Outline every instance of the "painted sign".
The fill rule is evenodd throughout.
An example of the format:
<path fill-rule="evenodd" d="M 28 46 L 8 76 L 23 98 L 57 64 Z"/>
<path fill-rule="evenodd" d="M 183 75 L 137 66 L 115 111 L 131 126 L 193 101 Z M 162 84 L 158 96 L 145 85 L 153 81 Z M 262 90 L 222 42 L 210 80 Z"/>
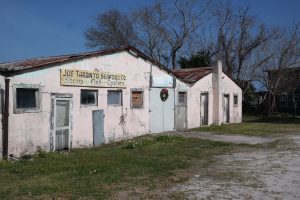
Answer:
<path fill-rule="evenodd" d="M 162 76 L 153 76 L 152 79 L 152 87 L 173 87 L 174 84 L 173 83 L 174 80 L 172 76 L 164 75 Z"/>
<path fill-rule="evenodd" d="M 98 87 L 119 88 L 125 88 L 126 86 L 126 75 L 122 74 L 108 72 L 90 71 L 85 70 L 67 69 L 61 69 L 60 72 L 60 84 L 64 86 L 71 86 L 92 87 Z"/>

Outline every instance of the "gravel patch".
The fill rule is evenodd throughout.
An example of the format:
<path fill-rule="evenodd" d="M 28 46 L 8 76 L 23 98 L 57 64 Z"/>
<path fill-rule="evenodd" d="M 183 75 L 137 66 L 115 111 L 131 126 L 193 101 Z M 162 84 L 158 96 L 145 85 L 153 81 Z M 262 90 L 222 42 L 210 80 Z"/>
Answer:
<path fill-rule="evenodd" d="M 169 190 L 172 192 L 183 192 L 188 199 L 262 199 L 266 200 L 277 199 L 300 200 L 300 135 L 283 137 L 275 148 L 267 148 L 244 152 L 239 152 L 216 157 L 216 163 L 206 169 L 200 169 L 196 171 L 193 177 L 183 184 L 179 184 Z M 226 135 L 225 137 L 212 134 L 201 134 L 200 138 L 207 139 L 211 139 L 219 141 L 224 141 L 241 143 L 256 144 L 271 140 L 257 137 L 239 136 L 232 136 Z M 247 141 L 254 138 L 254 143 Z"/>
<path fill-rule="evenodd" d="M 211 140 L 216 141 L 230 142 L 240 144 L 253 144 L 251 145 L 266 143 L 271 142 L 276 140 L 276 138 L 265 138 L 253 136 L 233 135 L 222 135 L 206 132 L 202 132 L 192 131 L 184 132 L 177 131 L 173 132 L 169 132 L 169 134 L 180 135 L 188 137 L 195 137 L 203 139 L 207 139 Z"/>

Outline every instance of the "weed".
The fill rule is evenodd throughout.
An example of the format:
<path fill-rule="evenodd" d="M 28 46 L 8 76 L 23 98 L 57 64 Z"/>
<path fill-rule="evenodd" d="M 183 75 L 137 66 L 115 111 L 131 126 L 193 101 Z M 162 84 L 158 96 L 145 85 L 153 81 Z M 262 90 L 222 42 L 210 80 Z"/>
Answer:
<path fill-rule="evenodd" d="M 168 143 L 172 142 L 176 139 L 180 138 L 177 135 L 177 138 L 173 135 L 159 135 L 159 136 L 152 137 L 154 136 L 148 136 L 141 138 L 134 139 L 128 140 L 123 143 L 121 147 L 123 149 L 133 149 L 139 147 L 150 145 L 157 143 Z"/>

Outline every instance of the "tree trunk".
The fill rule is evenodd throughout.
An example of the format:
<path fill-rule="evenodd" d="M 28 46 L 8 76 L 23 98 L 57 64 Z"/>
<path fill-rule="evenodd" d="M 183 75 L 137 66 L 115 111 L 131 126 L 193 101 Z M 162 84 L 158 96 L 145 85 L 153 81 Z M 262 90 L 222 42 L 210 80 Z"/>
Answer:
<path fill-rule="evenodd" d="M 272 95 L 272 114 L 273 116 L 276 111 L 277 111 L 276 106 L 276 95 Z"/>
<path fill-rule="evenodd" d="M 268 104 L 268 115 L 270 118 L 271 114 L 271 94 L 269 91 Z"/>

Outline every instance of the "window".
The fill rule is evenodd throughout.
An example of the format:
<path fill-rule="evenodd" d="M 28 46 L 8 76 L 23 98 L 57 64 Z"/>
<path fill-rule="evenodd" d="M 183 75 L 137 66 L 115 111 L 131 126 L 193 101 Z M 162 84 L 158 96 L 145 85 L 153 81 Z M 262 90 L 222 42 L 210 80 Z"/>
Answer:
<path fill-rule="evenodd" d="M 234 106 L 238 106 L 238 95 L 234 95 L 233 101 L 235 102 L 233 102 Z"/>
<path fill-rule="evenodd" d="M 112 105 L 121 106 L 122 104 L 122 91 L 120 90 L 108 90 L 107 103 L 108 105 Z"/>
<path fill-rule="evenodd" d="M 97 106 L 98 104 L 98 91 L 96 90 L 81 90 L 81 105 Z"/>
<path fill-rule="evenodd" d="M 143 91 L 141 90 L 132 90 L 131 93 L 131 104 L 132 108 L 142 108 L 143 106 Z"/>
<path fill-rule="evenodd" d="M 187 93 L 185 92 L 178 92 L 178 105 L 181 105 L 186 106 L 187 104 Z"/>
<path fill-rule="evenodd" d="M 14 102 L 14 113 L 34 112 L 39 112 L 40 110 L 41 95 L 40 90 L 40 86 L 38 85 L 14 85 L 14 97 L 15 95 Z"/>

